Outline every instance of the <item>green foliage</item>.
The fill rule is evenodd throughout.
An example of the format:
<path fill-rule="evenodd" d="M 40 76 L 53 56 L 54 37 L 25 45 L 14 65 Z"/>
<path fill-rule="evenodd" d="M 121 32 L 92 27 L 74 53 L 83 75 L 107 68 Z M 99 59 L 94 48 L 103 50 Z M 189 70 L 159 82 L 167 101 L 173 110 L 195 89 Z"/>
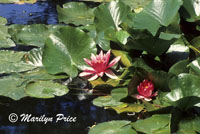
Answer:
<path fill-rule="evenodd" d="M 26 91 L 25 89 L 26 94 L 32 97 L 41 98 L 53 98 L 55 96 L 61 96 L 67 93 L 68 93 L 68 88 L 64 85 L 60 85 L 62 84 L 55 83 L 51 81 L 36 81 L 38 82 L 33 82 L 29 83 L 26 87 Z"/>
<path fill-rule="evenodd" d="M 132 125 L 137 131 L 142 132 L 146 134 L 170 134 L 170 115 L 154 115 L 151 117 L 143 120 L 139 120 L 134 123 L 132 123 Z"/>
<path fill-rule="evenodd" d="M 85 65 L 83 58 L 88 58 L 91 54 L 92 53 L 96 53 L 96 50 L 95 43 L 92 38 L 91 38 L 81 30 L 71 27 L 65 27 L 58 29 L 55 33 L 50 35 L 45 44 L 45 46 L 43 54 L 43 63 L 48 73 L 52 74 L 65 73 L 66 73 L 72 77 L 76 77 L 78 72 L 77 68 L 84 69 Z"/>
<path fill-rule="evenodd" d="M 94 19 L 94 15 L 93 13 L 94 9 L 90 9 L 85 3 L 77 2 L 72 2 L 68 3 L 65 3 L 62 8 L 59 6 L 57 6 L 57 9 L 59 22 L 63 22 L 67 24 L 73 24 L 77 26 L 82 25 L 92 24 Z"/>
<path fill-rule="evenodd" d="M 122 121 L 113 121 L 102 123 L 99 124 L 91 129 L 90 128 L 89 134 L 137 134 L 137 132 L 131 128 L 130 121 L 126 121 L 120 120 Z"/>
<path fill-rule="evenodd" d="M 11 37 L 9 33 L 8 32 L 8 27 L 4 25 L 8 24 L 7 23 L 7 20 L 5 18 L 1 17 L 0 18 L 0 48 L 5 48 L 14 47 L 15 45 L 15 43 L 9 38 Z"/>
<path fill-rule="evenodd" d="M 139 133 L 152 134 L 168 134 L 172 133 L 183 134 L 196 134 L 200 133 L 199 126 L 199 110 L 195 111 L 195 107 L 200 107 L 200 52 L 199 19 L 200 13 L 199 6 L 200 0 L 98 0 L 82 0 L 87 1 L 99 2 L 91 5 L 86 2 L 69 2 L 62 5 L 57 5 L 58 20 L 61 24 L 55 25 L 36 24 L 28 25 L 14 25 L 7 26 L 7 20 L 0 16 L 0 72 L 2 75 L 0 81 L 0 95 L 16 100 L 26 97 L 45 98 L 51 98 L 64 95 L 68 93 L 68 86 L 54 82 L 63 79 L 78 77 L 79 71 L 82 71 L 88 67 L 84 61 L 84 57 L 90 59 L 91 53 L 95 54 L 102 50 L 107 51 L 111 49 L 111 60 L 117 56 L 122 56 L 118 65 L 112 67 L 113 72 L 118 75 L 119 79 L 110 79 L 105 75 L 102 77 L 90 82 L 95 91 L 104 93 L 104 88 L 106 95 L 98 97 L 93 100 L 94 105 L 108 109 L 115 110 L 117 114 L 136 113 L 137 121 L 112 121 L 98 124 L 90 129 L 89 134 L 135 134 Z M 144 99 L 138 100 L 136 96 L 139 94 L 137 87 L 145 78 L 154 84 L 154 89 L 153 93 L 158 92 L 157 96 L 151 97 L 152 101 L 148 102 Z M 0 0 L 0 3 L 24 3 L 28 2 L 32 3 L 36 0 L 31 1 L 23 0 Z M 15 51 L 16 44 L 25 47 L 34 48 L 27 52 L 21 51 Z M 98 57 L 94 62 L 99 62 Z M 140 121 L 140 117 L 145 118 Z M 64 26 L 62 23 L 69 24 Z"/>

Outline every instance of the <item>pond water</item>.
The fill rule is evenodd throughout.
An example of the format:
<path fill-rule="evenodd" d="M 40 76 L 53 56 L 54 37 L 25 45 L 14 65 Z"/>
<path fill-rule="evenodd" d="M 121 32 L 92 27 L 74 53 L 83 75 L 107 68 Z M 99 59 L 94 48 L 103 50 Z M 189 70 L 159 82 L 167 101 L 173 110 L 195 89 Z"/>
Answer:
<path fill-rule="evenodd" d="M 77 95 L 73 95 L 73 93 L 69 93 L 69 94 L 61 97 L 57 97 L 53 99 L 43 99 L 25 98 L 19 101 L 14 101 L 4 97 L 0 97 L 0 134 L 40 134 L 44 133 L 51 134 L 88 134 L 88 128 L 96 123 L 98 123 L 113 120 L 126 119 L 130 119 L 134 117 L 128 117 L 126 114 L 118 116 L 115 111 L 110 110 L 106 110 L 102 108 L 94 106 L 91 101 L 96 97 L 94 96 L 87 96 L 87 99 L 79 100 Z M 7 18 L 8 24 L 34 24 L 38 23 L 47 24 L 58 24 L 56 8 L 56 3 L 50 1 L 48 2 L 38 2 L 34 4 L 25 4 L 21 5 L 9 4 L 0 4 L 0 16 Z M 42 123 L 35 123 L 19 122 L 13 123 L 9 122 L 8 117 L 10 113 L 15 113 L 19 116 L 24 113 L 27 114 L 32 114 L 32 116 L 40 116 L 44 115 L 48 117 L 54 117 L 58 114 L 62 114 L 66 116 L 70 116 L 77 117 L 77 121 L 74 123 L 70 123 L 62 121 L 58 122 L 50 122 L 46 124 Z"/>

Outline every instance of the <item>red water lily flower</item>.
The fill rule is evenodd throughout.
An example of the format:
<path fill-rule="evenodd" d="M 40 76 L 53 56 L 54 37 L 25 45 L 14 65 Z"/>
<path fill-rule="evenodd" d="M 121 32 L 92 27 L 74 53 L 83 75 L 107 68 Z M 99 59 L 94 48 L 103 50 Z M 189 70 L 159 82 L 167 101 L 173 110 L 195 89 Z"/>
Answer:
<path fill-rule="evenodd" d="M 142 82 L 137 86 L 137 90 L 139 94 L 138 94 L 134 96 L 138 99 L 143 99 L 147 101 L 151 101 L 153 99 L 151 98 L 157 96 L 157 93 L 158 95 L 157 91 L 154 93 L 153 94 L 154 89 L 154 85 L 150 80 L 149 82 L 146 78 L 144 81 L 143 79 L 143 82 Z"/>
<path fill-rule="evenodd" d="M 91 77 L 87 80 L 91 81 L 97 79 L 98 77 L 102 77 L 104 74 L 104 73 L 109 77 L 113 79 L 117 79 L 118 77 L 114 74 L 112 70 L 110 69 L 109 68 L 113 66 L 119 61 L 121 57 L 119 56 L 114 59 L 109 63 L 110 55 L 110 50 L 105 54 L 104 55 L 102 50 L 99 54 L 100 55 L 97 55 L 91 54 L 91 60 L 89 60 L 85 58 L 84 57 L 84 61 L 92 68 L 90 68 L 83 70 L 85 72 L 80 73 L 79 76 L 82 77 L 89 76 Z"/>

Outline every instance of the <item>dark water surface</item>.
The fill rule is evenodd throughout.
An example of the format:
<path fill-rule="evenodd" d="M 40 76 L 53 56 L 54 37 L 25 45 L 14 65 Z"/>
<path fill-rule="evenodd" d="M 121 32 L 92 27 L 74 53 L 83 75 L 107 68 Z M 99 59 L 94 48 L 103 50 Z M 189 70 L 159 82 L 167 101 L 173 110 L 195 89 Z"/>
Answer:
<path fill-rule="evenodd" d="M 92 105 L 92 101 L 95 97 L 90 95 L 87 99 L 80 101 L 76 95 L 71 95 L 69 94 L 61 97 L 57 97 L 53 99 L 43 99 L 25 98 L 19 101 L 14 101 L 4 97 L 0 97 L 0 134 L 73 134 L 88 134 L 88 127 L 98 123 L 112 120 L 125 119 L 130 119 L 132 118 L 125 115 L 117 115 L 115 111 L 110 110 L 106 110 Z M 7 18 L 9 24 L 33 24 L 37 23 L 44 24 L 57 24 L 58 22 L 57 18 L 56 5 L 54 2 L 48 1 L 50 2 L 38 2 L 34 4 L 25 4 L 21 5 L 9 4 L 0 4 L 0 16 Z M 39 117 L 45 114 L 46 117 L 54 117 L 58 114 L 63 114 L 67 117 L 70 116 L 77 117 L 77 121 L 73 123 L 66 122 L 62 121 L 57 122 L 50 122 L 46 124 L 42 123 L 20 122 L 20 117 L 16 123 L 11 123 L 8 119 L 9 114 L 15 113 L 19 116 L 24 113 Z"/>

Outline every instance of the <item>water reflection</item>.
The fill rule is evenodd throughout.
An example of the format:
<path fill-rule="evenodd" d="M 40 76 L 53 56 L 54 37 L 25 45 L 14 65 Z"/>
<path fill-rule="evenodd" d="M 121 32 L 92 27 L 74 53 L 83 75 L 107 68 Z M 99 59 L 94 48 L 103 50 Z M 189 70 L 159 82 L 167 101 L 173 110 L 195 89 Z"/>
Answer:
<path fill-rule="evenodd" d="M 56 4 L 51 2 L 38 2 L 34 4 L 24 4 L 20 5 L 16 4 L 0 4 L 0 16 L 7 18 L 8 22 L 8 24 L 41 24 L 39 23 L 46 24 L 57 24 L 58 21 L 57 18 Z"/>
<path fill-rule="evenodd" d="M 19 101 L 9 101 L 7 98 L 1 97 L 0 102 L 5 102 L 0 105 L 0 134 L 38 134 L 42 133 L 55 134 L 72 134 L 70 133 L 79 134 L 88 134 L 88 128 L 96 123 L 108 121 L 112 120 L 125 119 L 132 119 L 124 115 L 118 116 L 114 111 L 110 110 L 106 110 L 92 105 L 92 100 L 94 97 L 92 96 L 85 100 L 79 101 L 76 96 L 66 95 L 67 96 L 57 97 L 54 99 L 40 99 L 26 98 Z M 7 116 L 11 113 L 15 113 L 19 115 L 24 113 L 29 114 L 36 116 L 42 116 L 44 113 L 46 117 L 54 117 L 60 113 L 66 116 L 70 116 L 77 117 L 77 122 L 71 123 L 61 121 L 57 123 L 55 121 L 51 123 L 43 124 L 45 123 L 28 123 L 19 121 L 15 123 L 10 123 Z"/>

